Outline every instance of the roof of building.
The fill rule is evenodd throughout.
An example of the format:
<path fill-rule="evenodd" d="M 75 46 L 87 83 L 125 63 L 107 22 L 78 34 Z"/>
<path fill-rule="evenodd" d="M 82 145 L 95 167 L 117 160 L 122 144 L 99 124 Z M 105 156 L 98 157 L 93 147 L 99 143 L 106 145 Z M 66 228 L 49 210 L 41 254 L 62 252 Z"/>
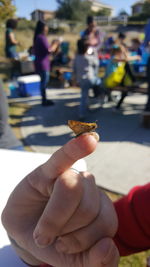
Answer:
<path fill-rule="evenodd" d="M 91 5 L 96 5 L 104 8 L 115 9 L 113 7 L 100 1 L 96 0 L 87 0 L 89 1 L 93 4 Z"/>

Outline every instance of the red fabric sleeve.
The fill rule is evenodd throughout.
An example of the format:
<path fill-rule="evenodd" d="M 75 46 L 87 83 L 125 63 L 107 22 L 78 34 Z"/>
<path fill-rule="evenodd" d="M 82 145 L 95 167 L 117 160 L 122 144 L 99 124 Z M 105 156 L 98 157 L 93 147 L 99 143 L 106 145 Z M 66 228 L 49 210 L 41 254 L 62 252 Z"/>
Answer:
<path fill-rule="evenodd" d="M 132 189 L 129 194 L 121 199 L 114 203 L 116 211 L 118 215 L 119 225 L 118 231 L 114 239 L 115 242 L 119 250 L 121 256 L 125 256 L 131 254 L 145 250 L 150 249 L 150 183 L 146 184 L 148 185 L 142 186 L 138 186 Z"/>

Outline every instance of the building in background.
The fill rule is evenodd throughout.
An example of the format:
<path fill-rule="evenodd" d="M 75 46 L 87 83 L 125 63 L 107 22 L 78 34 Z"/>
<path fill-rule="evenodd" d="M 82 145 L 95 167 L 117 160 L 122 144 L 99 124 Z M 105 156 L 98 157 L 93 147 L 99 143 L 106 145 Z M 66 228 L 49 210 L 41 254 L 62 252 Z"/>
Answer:
<path fill-rule="evenodd" d="M 92 11 L 97 12 L 104 9 L 108 9 L 110 12 L 110 16 L 113 16 L 114 14 L 114 8 L 113 7 L 102 2 L 97 0 L 87 0 L 91 3 L 91 7 Z"/>
<path fill-rule="evenodd" d="M 35 10 L 31 13 L 31 19 L 34 21 L 42 20 L 46 21 L 47 20 L 54 19 L 55 17 L 55 13 L 54 11 L 44 10 L 37 9 Z"/>
<path fill-rule="evenodd" d="M 142 13 L 143 7 L 143 3 L 144 5 L 145 0 L 143 0 L 135 2 L 131 7 L 132 9 L 132 15 L 140 15 L 138 14 Z"/>

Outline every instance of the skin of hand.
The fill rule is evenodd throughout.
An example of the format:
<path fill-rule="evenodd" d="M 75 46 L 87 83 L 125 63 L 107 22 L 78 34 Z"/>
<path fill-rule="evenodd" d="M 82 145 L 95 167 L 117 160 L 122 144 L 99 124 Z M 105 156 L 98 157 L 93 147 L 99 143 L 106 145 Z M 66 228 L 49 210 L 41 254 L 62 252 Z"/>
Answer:
<path fill-rule="evenodd" d="M 97 142 L 93 135 L 85 134 L 71 140 L 60 149 L 54 153 L 50 159 L 44 164 L 37 168 L 20 182 L 10 196 L 6 206 L 2 214 L 2 222 L 8 234 L 17 244 L 21 248 L 15 248 L 19 255 L 24 260 L 32 265 L 36 265 L 44 262 L 57 267 L 96 267 L 109 266 L 114 267 L 118 266 L 118 262 L 119 256 L 118 251 L 113 242 L 112 238 L 115 234 L 117 230 L 117 218 L 112 203 L 103 192 L 99 190 L 95 184 L 93 175 L 86 172 L 82 173 L 78 173 L 70 168 L 77 160 L 86 156 L 93 152 L 96 148 Z"/>
<path fill-rule="evenodd" d="M 56 42 L 50 46 L 49 50 L 50 54 L 51 52 L 55 52 L 58 48 L 60 46 L 60 42 L 58 42 L 60 41 Z"/>

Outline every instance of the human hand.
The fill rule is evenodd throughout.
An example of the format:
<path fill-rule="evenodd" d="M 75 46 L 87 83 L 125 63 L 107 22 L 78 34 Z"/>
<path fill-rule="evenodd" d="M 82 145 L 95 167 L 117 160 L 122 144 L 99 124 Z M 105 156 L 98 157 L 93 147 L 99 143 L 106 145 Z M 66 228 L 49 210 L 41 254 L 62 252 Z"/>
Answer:
<path fill-rule="evenodd" d="M 94 151 L 96 147 L 96 141 L 91 135 L 87 134 L 70 141 L 53 155 L 50 160 L 28 175 L 16 188 L 11 195 L 2 216 L 3 223 L 9 235 L 16 241 L 19 246 L 23 248 L 41 262 L 45 262 L 58 267 L 72 267 L 102 267 L 104 262 L 107 266 L 117 266 L 118 258 L 118 253 L 111 239 L 115 233 L 117 228 L 117 222 L 115 213 L 111 203 L 106 196 L 102 192 L 98 192 L 93 176 L 87 173 L 83 173 L 79 174 L 69 169 L 76 160 L 86 156 Z"/>

